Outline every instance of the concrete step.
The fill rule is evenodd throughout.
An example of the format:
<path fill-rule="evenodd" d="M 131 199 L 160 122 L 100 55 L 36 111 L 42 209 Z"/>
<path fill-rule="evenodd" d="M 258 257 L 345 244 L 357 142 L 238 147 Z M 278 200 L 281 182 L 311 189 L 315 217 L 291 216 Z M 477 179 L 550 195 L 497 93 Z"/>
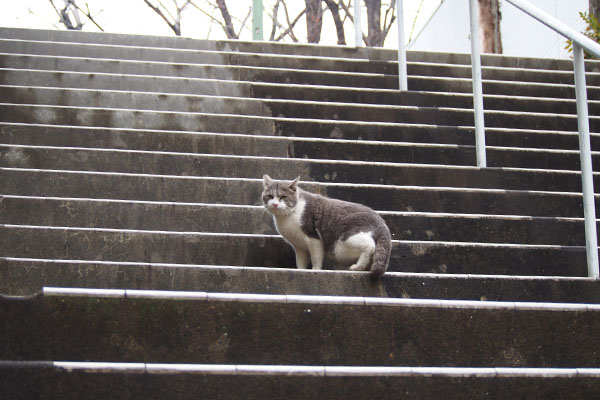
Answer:
<path fill-rule="evenodd" d="M 85 73 L 73 72 L 29 70 L 15 69 L 2 69 L 3 81 L 6 85 L 28 87 L 46 87 L 147 92 L 156 92 L 194 95 L 186 98 L 193 99 L 200 95 L 205 96 L 247 97 L 252 98 L 334 102 L 341 103 L 356 103 L 388 105 L 405 105 L 425 107 L 445 107 L 473 109 L 472 93 L 413 92 L 401 92 L 389 89 L 371 89 L 281 84 L 257 83 L 208 79 L 151 76 L 139 75 Z M 485 110 L 498 110 L 566 114 L 576 114 L 575 100 L 548 98 L 496 95 L 485 95 L 484 100 Z M 600 102 L 590 100 L 587 105 L 591 114 L 600 112 Z M 11 98 L 11 94 L 7 92 L 7 99 Z"/>
<path fill-rule="evenodd" d="M 174 61 L 197 64 L 236 64 L 250 66 L 354 72 L 366 72 L 393 75 L 397 75 L 396 53 L 387 61 L 388 56 L 381 57 L 372 53 L 365 58 L 360 56 L 365 50 L 331 48 L 331 52 L 324 52 L 322 48 L 312 52 L 271 52 L 276 46 L 243 49 L 244 44 L 233 44 L 238 48 L 234 49 L 226 45 L 216 50 L 213 44 L 199 48 L 160 47 L 133 45 L 39 41 L 31 41 L 16 39 L 0 39 L 0 52 L 10 54 L 37 54 L 50 56 L 101 58 L 109 58 L 151 61 Z M 530 80 L 534 82 L 561 83 L 573 83 L 572 64 L 554 60 L 548 65 L 516 58 L 501 60 L 491 58 L 483 57 L 484 78 L 495 80 Z M 408 71 L 409 75 L 434 76 L 442 76 L 456 78 L 470 78 L 470 61 L 466 61 L 464 55 L 459 55 L 459 64 L 453 56 L 437 53 L 408 52 Z M 599 67 L 594 63 L 588 63 L 588 79 L 591 85 L 597 84 Z M 553 71 L 559 63 L 565 71 L 557 72 Z M 290 48 L 294 46 L 283 46 Z"/>
<path fill-rule="evenodd" d="M 261 205 L 262 179 L 182 176 L 73 171 L 41 170 L 10 168 L 0 168 L 0 182 L 3 193 L 9 195 L 150 201 L 242 205 Z M 374 209 L 384 211 L 433 212 L 467 214 L 483 214 L 578 218 L 583 216 L 581 193 L 551 192 L 524 190 L 487 189 L 415 186 L 368 185 L 304 182 L 302 188 L 331 197 L 364 204 Z M 291 175 L 283 179 L 293 179 Z"/>
<path fill-rule="evenodd" d="M 570 367 L 593 368 L 598 366 L 597 356 L 590 344 L 600 339 L 596 326 L 600 317 L 600 306 L 587 304 L 492 302 L 444 300 L 387 299 L 371 297 L 254 295 L 197 292 L 176 292 L 45 288 L 42 295 L 27 299 L 0 298 L 2 319 L 12 323 L 0 352 L 1 359 L 17 361 L 54 360 L 124 362 L 232 364 L 289 365 L 392 366 L 539 367 L 566 368 Z M 44 332 L 46 338 L 71 338 L 66 341 L 40 340 L 39 332 Z M 495 340 L 479 340 L 492 335 Z M 385 340 L 368 340 L 364 338 L 385 338 Z"/>
<path fill-rule="evenodd" d="M 44 286 L 119 289 L 221 292 L 240 293 L 386 297 L 395 298 L 473 300 L 480 301 L 504 301 L 582 303 L 600 303 L 599 283 L 595 279 L 570 277 L 469 275 L 455 274 L 432 274 L 396 272 L 389 272 L 376 282 L 366 274 L 349 271 L 305 270 L 279 268 L 239 267 L 215 265 L 163 264 L 158 263 L 31 259 L 27 258 L 0 258 L 0 293 L 12 296 L 27 296 L 41 291 Z"/>
<path fill-rule="evenodd" d="M 302 398 L 361 399 L 373 397 L 386 400 L 398 398 L 430 400 L 443 398 L 448 400 L 470 398 L 506 399 L 517 394 L 529 399 L 542 398 L 593 398 L 598 391 L 597 369 L 483 368 L 398 367 L 394 368 L 321 366 L 286 366 L 180 364 L 41 362 L 8 362 L 0 364 L 0 379 L 8 383 L 0 389 L 5 398 L 24 398 L 75 399 L 74 393 L 85 393 L 89 399 L 104 398 L 123 399 L 132 398 L 159 399 L 176 397 L 180 399 L 213 398 L 252 400 L 270 398 L 298 399 Z"/>
<path fill-rule="evenodd" d="M 76 57 L 146 61 L 176 62 L 190 64 L 231 65 L 241 65 L 255 67 L 273 67 L 281 69 L 304 69 L 324 71 L 338 71 L 358 73 L 397 74 L 397 63 L 386 61 L 307 55 L 256 53 L 221 50 L 199 50 L 133 46 L 112 45 L 108 46 L 95 44 L 41 41 L 25 41 L 13 39 L 0 39 L 0 53 L 27 54 L 68 57 Z"/>
<path fill-rule="evenodd" d="M 254 146 L 249 148 L 250 155 L 246 155 L 247 151 L 231 154 L 238 146 L 219 151 L 231 139 L 212 143 L 213 153 L 205 153 L 70 147 L 18 145 L 0 144 L 0 167 L 124 172 L 173 175 L 249 177 L 248 171 L 236 176 L 235 166 L 224 167 L 232 159 L 238 160 L 240 164 L 251 163 L 263 170 L 272 170 L 272 164 L 281 164 L 284 159 L 289 166 L 281 171 L 286 175 L 303 174 L 323 168 L 328 169 L 337 161 L 340 168 L 329 174 L 334 178 L 326 178 L 327 171 L 321 176 L 310 173 L 317 180 L 346 181 L 345 172 L 361 166 L 371 171 L 362 183 L 379 182 L 390 184 L 424 184 L 428 181 L 418 181 L 410 177 L 379 179 L 380 173 L 396 169 L 427 169 L 443 174 L 453 170 L 466 169 L 460 174 L 479 175 L 499 175 L 488 172 L 469 170 L 475 151 L 471 146 L 438 145 L 365 143 L 311 142 L 296 140 L 286 142 L 267 139 L 265 147 L 259 147 L 261 140 L 253 139 Z M 539 190 L 579 190 L 577 186 L 565 181 L 579 171 L 579 154 L 575 151 L 493 148 L 488 151 L 489 168 L 508 167 L 514 170 L 509 175 L 524 177 L 522 181 L 513 183 L 514 188 L 525 188 L 530 175 L 547 176 L 546 180 L 533 185 Z M 593 161 L 600 161 L 600 153 L 593 152 Z M 463 185 L 460 180 L 450 181 L 459 187 Z M 496 180 L 497 187 L 504 187 L 501 180 Z M 145 162 L 137 164 L 136 159 Z M 561 181 L 565 182 L 564 186 L 559 186 Z M 215 166 L 219 169 L 206 169 Z M 523 186 L 514 186 L 520 182 Z"/>
<path fill-rule="evenodd" d="M 325 182 L 414 186 L 439 186 L 461 188 L 478 188 L 577 192 L 581 190 L 580 173 L 576 171 L 494 168 L 480 169 L 475 167 L 434 164 L 389 163 L 308 159 L 280 157 L 263 157 L 186 153 L 157 152 L 130 150 L 0 145 L 0 166 L 7 168 L 40 169 L 100 172 L 132 173 L 136 174 L 236 178 L 262 178 L 263 174 L 275 171 L 283 179 L 292 179 L 300 175 L 303 179 Z M 600 180 L 600 175 L 594 174 L 594 181 Z"/>
<path fill-rule="evenodd" d="M 397 54 L 396 50 L 369 47 L 337 46 L 327 46 L 296 43 L 292 45 L 283 43 L 229 40 L 211 41 L 169 36 L 150 36 L 86 32 L 71 32 L 55 30 L 43 30 L 0 28 L 0 37 L 7 39 L 97 44 L 178 49 L 249 52 L 275 54 L 309 55 L 316 56 L 350 58 L 362 58 L 372 60 L 397 61 Z M 563 71 L 567 75 L 572 73 L 573 66 L 571 61 L 562 59 L 543 59 L 519 57 L 510 57 L 502 55 L 488 54 L 482 54 L 482 65 L 500 68 L 518 68 L 524 70 L 530 69 Z M 471 63 L 469 54 L 408 51 L 406 56 L 410 62 L 454 64 L 458 66 L 467 66 Z M 586 71 L 600 71 L 600 63 L 592 60 L 586 60 Z"/>
<path fill-rule="evenodd" d="M 424 147 L 422 154 L 411 154 L 411 146 L 397 146 L 398 151 L 402 151 L 407 159 L 396 159 L 394 163 L 345 160 L 333 158 L 319 159 L 261 156 L 244 156 L 213 154 L 90 148 L 10 145 L 0 145 L 0 167 L 15 168 L 128 173 L 152 175 L 205 176 L 236 178 L 258 178 L 268 171 L 278 171 L 279 175 L 292 178 L 300 175 L 319 182 L 337 182 L 350 183 L 425 186 L 441 186 L 461 188 L 500 188 L 517 190 L 580 191 L 581 183 L 576 180 L 581 174 L 577 171 L 510 168 L 488 168 L 483 170 L 475 167 L 443 164 L 448 161 L 442 157 L 432 160 L 422 160 L 434 150 L 461 150 L 456 148 Z M 600 179 L 600 175 L 594 174 L 594 180 Z M 356 174 L 357 170 L 363 171 L 364 175 Z"/>
<path fill-rule="evenodd" d="M 221 233 L 156 231 L 31 226 L 2 224 L 0 232 L 5 239 L 0 245 L 0 252 L 4 257 L 67 260 L 95 260 L 99 261 L 250 266 L 295 268 L 294 250 L 279 236 Z M 587 276 L 585 248 L 579 246 L 522 245 L 421 241 L 394 241 L 389 271 L 426 273 L 524 275 Z"/>
<path fill-rule="evenodd" d="M 365 88 L 395 90 L 398 86 L 397 76 L 369 72 L 357 73 L 337 70 L 329 71 L 309 69 L 297 69 L 301 66 L 296 63 L 293 68 L 280 68 L 269 66 L 228 65 L 204 63 L 186 63 L 179 60 L 153 61 L 127 60 L 48 55 L 0 53 L 3 69 L 17 69 L 73 72 L 100 74 L 107 73 L 162 77 L 176 77 L 193 81 L 197 79 L 213 79 L 233 81 L 270 83 L 336 87 Z M 495 71 L 488 73 L 483 83 L 484 93 L 488 95 L 543 97 L 548 98 L 575 99 L 574 85 L 565 83 L 548 83 L 541 80 L 549 74 L 536 71 L 531 74 L 516 69 L 506 76 L 502 74 L 495 76 Z M 433 69 L 432 73 L 440 73 L 435 69 L 444 68 L 448 71 L 440 75 L 424 76 L 416 72 L 408 78 L 409 90 L 415 91 L 472 93 L 472 83 L 469 76 L 462 78 L 454 77 L 454 66 L 429 66 L 417 65 L 418 70 Z M 595 86 L 595 76 L 588 77 L 588 100 L 600 100 L 600 83 Z M 525 82 L 514 79 L 530 75 L 539 77 Z M 10 80 L 1 82 L 10 85 Z M 561 76 L 558 82 L 564 80 Z"/>
<path fill-rule="evenodd" d="M 0 93 L 6 103 L 42 105 L 99 109 L 149 110 L 163 112 L 180 112 L 192 116 L 197 113 L 208 114 L 217 114 L 283 118 L 397 123 L 428 124 L 435 120 L 439 125 L 473 126 L 473 110 L 443 107 L 425 107 L 338 103 L 307 101 L 256 99 L 241 97 L 180 95 L 159 93 L 114 91 L 15 86 L 0 86 Z M 491 127 L 577 131 L 577 120 L 575 115 L 489 110 L 485 112 L 486 124 Z M 596 132 L 600 130 L 600 117 L 589 117 L 591 131 Z M 8 122 L 26 122 L 13 120 L 2 118 Z"/>
<path fill-rule="evenodd" d="M 335 87 L 311 85 L 278 84 L 223 80 L 106 73 L 48 71 L 25 69 L 6 69 L 2 69 L 3 81 L 6 85 L 23 86 L 51 87 L 148 92 L 156 92 L 198 95 L 250 97 L 258 98 L 332 102 L 420 106 L 433 107 L 473 108 L 472 93 L 413 92 L 401 92 L 389 89 L 371 89 Z M 489 110 L 501 110 L 569 114 L 576 114 L 575 100 L 531 97 L 486 95 L 484 99 L 484 107 Z M 600 103 L 590 100 L 588 106 L 591 114 L 600 111 Z"/>
<path fill-rule="evenodd" d="M 68 198 L 28 197 L 3 195 L 0 204 L 0 223 L 15 225 L 29 225 L 162 231 L 207 232 L 276 235 L 271 215 L 261 206 L 241 206 L 194 203 L 170 203 L 99 200 Z M 555 245 L 585 245 L 583 219 L 534 217 L 401 212 L 383 212 L 383 216 L 392 233 L 392 238 L 398 240 L 429 241 L 427 240 L 485 243 L 501 243 Z"/>
<path fill-rule="evenodd" d="M 0 122 L 23 124 L 44 124 L 105 128 L 202 132 L 220 132 L 244 134 L 273 135 L 355 139 L 398 140 L 398 131 L 411 142 L 434 141 L 441 137 L 443 142 L 454 139 L 456 132 L 460 133 L 461 141 L 473 143 L 473 129 L 466 127 L 437 126 L 420 124 L 304 119 L 299 119 L 213 114 L 146 111 L 102 108 L 93 109 L 87 108 L 20 104 L 0 104 Z M 498 135 L 499 140 L 507 136 L 511 140 L 545 146 L 545 133 L 541 135 L 536 130 L 527 130 L 500 128 L 486 128 L 488 135 Z M 574 144 L 577 140 L 576 132 L 557 131 L 550 129 L 550 146 L 557 146 L 566 141 Z"/>
<path fill-rule="evenodd" d="M 463 147 L 464 153 L 474 146 L 474 134 L 471 128 L 404 125 L 394 130 L 361 125 L 361 131 L 347 132 L 350 138 L 329 138 L 329 132 L 319 132 L 319 124 L 310 125 L 310 132 L 304 132 L 305 137 L 297 137 L 232 134 L 223 134 L 208 132 L 192 132 L 168 130 L 147 130 L 59 125 L 12 123 L 0 123 L 0 137 L 3 144 L 73 147 L 108 148 L 157 151 L 212 153 L 243 155 L 262 155 L 281 156 L 288 155 L 297 157 L 324 158 L 322 154 L 330 154 L 333 147 L 340 148 L 346 159 L 358 159 L 353 149 L 359 149 L 360 159 L 367 161 L 392 161 L 398 152 L 394 144 L 401 146 L 414 145 L 415 151 L 421 147 L 417 144 L 443 144 Z M 496 152 L 514 152 L 514 148 L 535 149 L 563 150 L 564 155 L 578 149 L 578 134 L 573 132 L 511 130 L 488 128 L 486 134 L 488 157 L 493 159 Z M 592 134 L 591 138 L 593 150 L 600 150 L 600 135 Z M 535 152 L 539 158 L 544 152 Z M 437 152 L 445 147 L 439 146 Z M 503 154 L 503 159 L 509 158 Z"/>

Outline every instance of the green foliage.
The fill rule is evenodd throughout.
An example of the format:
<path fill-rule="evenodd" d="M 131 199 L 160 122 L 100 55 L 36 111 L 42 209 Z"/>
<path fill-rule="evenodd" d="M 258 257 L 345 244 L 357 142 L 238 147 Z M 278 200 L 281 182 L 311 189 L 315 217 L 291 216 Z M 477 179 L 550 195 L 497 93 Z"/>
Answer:
<path fill-rule="evenodd" d="M 585 30 L 583 34 L 597 43 L 600 43 L 600 23 L 595 15 L 584 12 L 580 12 L 579 14 L 582 19 L 587 25 Z M 567 46 L 565 47 L 569 52 L 573 52 L 573 44 L 571 40 L 567 40 Z M 586 59 L 596 59 L 598 58 L 589 53 L 584 51 Z"/>

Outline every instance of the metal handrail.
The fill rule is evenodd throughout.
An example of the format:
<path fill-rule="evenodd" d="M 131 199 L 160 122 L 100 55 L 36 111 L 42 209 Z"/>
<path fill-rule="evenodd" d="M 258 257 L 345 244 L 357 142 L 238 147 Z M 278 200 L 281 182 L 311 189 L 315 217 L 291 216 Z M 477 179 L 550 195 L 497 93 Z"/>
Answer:
<path fill-rule="evenodd" d="M 585 227 L 588 276 L 596 279 L 600 277 L 599 268 L 595 205 L 594 195 L 592 162 L 584 60 L 584 49 L 600 58 L 600 45 L 548 14 L 524 0 L 505 0 L 509 3 L 547 26 L 573 42 L 573 58 L 574 68 L 581 169 Z M 469 0 L 471 37 L 471 51 L 474 103 L 477 167 L 486 168 L 484 116 L 481 70 L 481 60 L 478 35 L 478 0 Z M 399 45 L 398 49 L 399 59 L 399 90 L 407 90 L 406 56 L 404 40 L 403 1 L 399 0 L 397 4 L 398 10 L 398 31 Z"/>

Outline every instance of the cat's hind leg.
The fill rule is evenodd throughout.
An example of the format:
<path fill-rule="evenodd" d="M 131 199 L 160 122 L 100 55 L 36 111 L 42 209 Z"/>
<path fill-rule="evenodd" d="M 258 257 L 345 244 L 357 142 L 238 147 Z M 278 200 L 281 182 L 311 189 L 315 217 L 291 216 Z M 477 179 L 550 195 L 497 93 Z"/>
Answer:
<path fill-rule="evenodd" d="M 353 271 L 362 271 L 367 270 L 369 266 L 372 258 L 373 252 L 369 251 L 364 251 L 366 252 L 361 253 L 356 263 L 350 266 L 349 269 Z"/>
<path fill-rule="evenodd" d="M 350 270 L 357 271 L 362 271 L 367 269 L 371 262 L 373 254 L 374 254 L 376 245 L 370 233 L 362 232 L 351 236 L 344 241 L 341 241 L 336 244 L 335 255 L 338 260 L 347 265 L 354 262 L 349 268 Z"/>

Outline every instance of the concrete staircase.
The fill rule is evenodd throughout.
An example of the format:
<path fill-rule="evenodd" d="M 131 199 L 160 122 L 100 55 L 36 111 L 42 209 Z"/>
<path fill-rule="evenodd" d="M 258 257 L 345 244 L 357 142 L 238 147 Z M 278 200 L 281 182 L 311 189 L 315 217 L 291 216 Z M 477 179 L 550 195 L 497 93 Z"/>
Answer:
<path fill-rule="evenodd" d="M 197 41 L 185 39 L 0 28 L 0 322 L 0 393 L 2 398 L 287 398 L 458 398 L 592 398 L 600 392 L 600 284 L 586 276 L 577 129 L 571 61 L 484 56 L 483 60 L 489 169 L 477 169 L 475 159 L 469 55 L 409 52 L 409 93 L 398 93 L 395 51 L 261 43 Z M 365 272 L 295 270 L 293 250 L 278 236 L 260 202 L 262 174 L 281 179 L 300 177 L 308 190 L 369 205 L 382 213 L 393 233 L 394 245 L 389 273 L 374 283 Z M 600 133 L 600 63 L 589 62 L 587 75 L 591 131 Z M 600 149 L 600 136 L 592 134 L 592 149 Z"/>

